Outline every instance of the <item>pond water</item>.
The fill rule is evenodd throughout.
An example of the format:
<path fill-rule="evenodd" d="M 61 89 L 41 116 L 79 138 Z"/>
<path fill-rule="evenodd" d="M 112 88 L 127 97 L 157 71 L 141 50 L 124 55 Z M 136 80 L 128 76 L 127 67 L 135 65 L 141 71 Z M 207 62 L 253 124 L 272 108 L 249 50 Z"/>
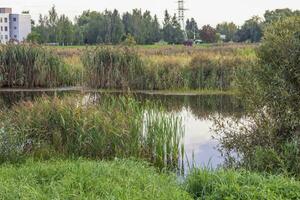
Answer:
<path fill-rule="evenodd" d="M 133 97 L 141 101 L 148 101 L 159 102 L 167 111 L 172 112 L 181 117 L 182 117 L 183 124 L 185 131 L 183 141 L 185 152 L 183 163 L 185 169 L 190 168 L 187 166 L 192 165 L 215 168 L 223 163 L 223 159 L 217 148 L 219 142 L 213 139 L 214 134 L 212 130 L 214 123 L 213 117 L 218 116 L 228 118 L 239 117 L 243 115 L 243 108 L 238 100 L 234 96 L 226 95 L 194 95 L 190 96 L 176 95 L 135 94 Z M 47 95 L 51 96 L 55 95 L 60 96 L 68 95 L 75 92 L 0 92 L 0 106 L 10 106 L 22 100 L 32 100 L 43 95 Z M 102 95 L 98 93 L 92 93 L 92 95 Z"/>

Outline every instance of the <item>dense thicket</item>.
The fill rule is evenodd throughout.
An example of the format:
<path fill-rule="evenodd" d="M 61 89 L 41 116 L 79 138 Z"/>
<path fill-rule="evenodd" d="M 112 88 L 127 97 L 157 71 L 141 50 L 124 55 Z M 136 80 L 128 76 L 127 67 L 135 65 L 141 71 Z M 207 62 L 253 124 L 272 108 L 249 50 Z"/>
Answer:
<path fill-rule="evenodd" d="M 172 16 L 166 10 L 162 25 L 155 14 L 153 17 L 149 11 L 142 12 L 141 10 L 135 9 L 131 12 L 127 12 L 120 14 L 117 9 L 112 11 L 106 10 L 104 12 L 90 11 L 85 11 L 72 22 L 67 16 L 63 15 L 59 16 L 56 11 L 55 7 L 52 7 L 48 14 L 44 16 L 40 15 L 39 20 L 33 28 L 33 32 L 29 35 L 28 40 L 40 43 L 58 43 L 62 45 L 66 45 L 97 44 L 101 43 L 108 44 L 118 44 L 123 42 L 130 36 L 135 40 L 137 44 L 153 44 L 162 40 L 170 44 L 178 44 L 183 43 L 185 39 L 196 40 L 200 39 L 204 42 L 211 43 L 222 41 L 227 42 L 231 41 L 240 42 L 259 42 L 263 35 L 263 30 L 266 25 L 276 20 L 290 16 L 300 16 L 300 10 L 293 11 L 289 9 L 279 9 L 272 11 L 266 11 L 263 19 L 256 16 L 248 20 L 240 27 L 231 22 L 230 23 L 224 22 L 216 26 L 216 28 L 206 25 L 200 28 L 194 18 L 188 19 L 185 28 L 187 35 L 186 39 L 176 15 Z"/>
<path fill-rule="evenodd" d="M 291 174 L 300 177 L 300 140 L 299 136 L 300 130 L 300 39 L 300 16 L 278 19 L 266 28 L 264 39 L 257 53 L 258 59 L 258 63 L 249 69 L 246 68 L 239 73 L 237 83 L 241 96 L 246 104 L 249 120 L 246 122 L 240 122 L 243 128 L 222 129 L 226 137 L 222 137 L 222 146 L 225 150 L 237 152 L 242 157 L 241 164 L 252 169 L 263 171 L 280 172 Z"/>

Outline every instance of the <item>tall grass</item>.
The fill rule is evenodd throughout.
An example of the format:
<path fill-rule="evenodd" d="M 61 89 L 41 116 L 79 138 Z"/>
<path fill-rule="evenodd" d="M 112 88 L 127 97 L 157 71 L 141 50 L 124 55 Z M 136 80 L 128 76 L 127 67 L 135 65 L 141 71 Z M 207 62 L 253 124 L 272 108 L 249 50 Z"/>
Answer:
<path fill-rule="evenodd" d="M 73 69 L 69 69 L 67 65 L 56 55 L 52 52 L 40 46 L 29 44 L 21 44 L 19 45 L 11 44 L 0 46 L 0 87 L 23 87 L 27 88 L 40 87 L 54 87 L 61 86 L 74 85 L 76 81 L 73 77 L 69 77 L 69 73 Z"/>
<path fill-rule="evenodd" d="M 188 176 L 184 184 L 188 192 L 193 195 L 194 199 L 204 199 L 208 200 L 223 199 L 256 200 L 296 200 L 300 198 L 300 182 L 292 179 L 281 176 L 265 175 L 243 171 L 223 170 L 213 171 L 206 169 L 194 169 Z"/>
<path fill-rule="evenodd" d="M 55 199 L 97 199 L 110 200 L 112 199 L 125 200 L 131 199 L 136 200 L 144 199 L 145 200 L 162 199 L 169 200 L 185 200 L 192 199 L 189 194 L 182 189 L 176 182 L 176 178 L 174 176 L 161 173 L 158 173 L 156 169 L 148 166 L 148 164 L 129 160 L 117 160 L 109 162 L 103 161 L 99 162 L 80 159 L 75 161 L 69 160 L 60 161 L 38 162 L 28 161 L 24 164 L 19 166 L 11 165 L 4 165 L 0 166 L 0 199 L 42 199 L 46 200 Z"/>
<path fill-rule="evenodd" d="M 154 106 L 148 106 L 153 110 L 150 112 L 145 112 L 148 108 L 143 106 L 139 103 L 131 98 L 122 97 L 118 98 L 109 97 L 100 99 L 97 103 L 93 103 L 94 98 L 88 98 L 87 96 L 82 99 L 81 97 L 69 97 L 61 99 L 57 98 L 40 98 L 33 103 L 29 101 L 15 106 L 10 111 L 3 111 L 0 115 L 1 123 L 2 137 L 15 138 L 15 141 L 8 140 L 0 149 L 4 149 L 8 146 L 20 150 L 15 157 L 21 157 L 32 156 L 44 159 L 57 155 L 65 157 L 84 157 L 96 159 L 112 159 L 116 157 L 123 158 L 133 157 L 145 159 L 162 168 L 167 166 L 170 163 L 175 163 L 178 159 L 179 143 L 182 136 L 181 122 L 176 116 L 170 115 L 160 115 L 154 113 L 162 111 Z M 8 155 L 2 158 L 1 162 L 9 161 L 10 156 Z M 172 162 L 168 161 L 172 158 Z"/>
<path fill-rule="evenodd" d="M 142 63 L 140 58 L 136 52 L 132 49 L 119 47 L 100 47 L 92 48 L 87 50 L 82 57 L 83 64 L 86 70 L 87 78 L 87 85 L 94 88 L 115 89 L 140 89 L 140 85 L 142 81 Z"/>
<path fill-rule="evenodd" d="M 154 55 L 150 56 L 139 54 L 135 50 L 126 48 L 116 47 L 98 47 L 95 49 L 93 48 L 87 51 L 83 57 L 86 74 L 87 85 L 94 88 L 109 89 L 124 89 L 147 90 L 176 90 L 180 89 L 197 90 L 209 89 L 224 90 L 229 90 L 234 88 L 234 80 L 236 69 L 242 68 L 250 65 L 254 58 L 251 53 L 244 53 L 246 50 L 237 50 L 231 49 L 223 52 L 218 50 L 212 51 L 204 51 L 196 53 L 194 51 L 191 55 L 185 54 L 167 55 Z"/>

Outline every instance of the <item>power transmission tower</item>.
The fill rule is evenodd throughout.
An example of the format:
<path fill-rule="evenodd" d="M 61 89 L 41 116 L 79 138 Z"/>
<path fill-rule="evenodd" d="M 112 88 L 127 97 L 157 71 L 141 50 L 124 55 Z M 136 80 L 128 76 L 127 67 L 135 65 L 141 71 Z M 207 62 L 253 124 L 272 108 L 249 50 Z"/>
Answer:
<path fill-rule="evenodd" d="M 188 9 L 185 9 L 184 2 L 184 0 L 178 0 L 178 20 L 184 33 L 185 40 L 189 39 L 187 37 L 187 36 L 185 24 L 185 11 Z"/>

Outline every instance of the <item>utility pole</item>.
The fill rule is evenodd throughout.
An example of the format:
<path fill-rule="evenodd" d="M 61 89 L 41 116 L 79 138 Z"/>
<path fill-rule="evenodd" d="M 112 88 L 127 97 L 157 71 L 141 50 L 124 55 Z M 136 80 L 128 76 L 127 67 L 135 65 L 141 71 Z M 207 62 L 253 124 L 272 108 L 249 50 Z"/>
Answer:
<path fill-rule="evenodd" d="M 188 9 L 185 9 L 184 2 L 184 0 L 178 0 L 178 20 L 181 26 L 182 30 L 184 33 L 185 40 L 189 39 L 187 37 L 187 36 L 185 24 L 185 11 Z"/>

